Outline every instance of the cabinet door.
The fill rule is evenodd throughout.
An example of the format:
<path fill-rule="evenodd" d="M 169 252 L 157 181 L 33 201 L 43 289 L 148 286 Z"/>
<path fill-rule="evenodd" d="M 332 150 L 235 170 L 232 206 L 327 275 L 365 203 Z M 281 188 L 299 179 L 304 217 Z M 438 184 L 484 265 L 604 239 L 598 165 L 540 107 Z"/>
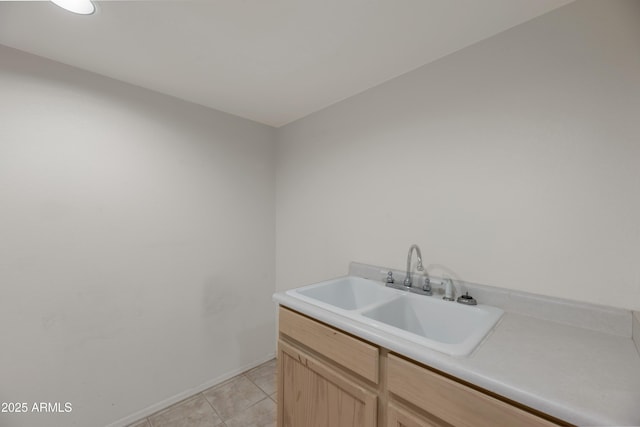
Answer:
<path fill-rule="evenodd" d="M 440 423 L 416 414 L 398 406 L 393 403 L 388 404 L 387 421 L 387 427 L 444 427 L 449 425 L 443 422 Z"/>
<path fill-rule="evenodd" d="M 376 395 L 326 364 L 280 340 L 278 354 L 278 427 L 376 427 L 377 399 Z"/>

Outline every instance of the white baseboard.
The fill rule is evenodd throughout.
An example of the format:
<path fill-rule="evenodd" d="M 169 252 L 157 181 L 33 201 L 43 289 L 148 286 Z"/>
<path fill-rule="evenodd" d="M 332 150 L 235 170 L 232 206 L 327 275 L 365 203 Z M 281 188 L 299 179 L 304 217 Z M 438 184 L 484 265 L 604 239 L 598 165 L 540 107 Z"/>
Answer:
<path fill-rule="evenodd" d="M 105 427 L 124 427 L 129 425 L 153 414 L 172 405 L 188 398 L 238 375 L 272 359 L 275 357 L 275 353 L 270 353 L 264 357 L 218 377 L 210 380 L 193 388 L 188 389 L 169 398 L 163 400 L 112 423 Z"/>

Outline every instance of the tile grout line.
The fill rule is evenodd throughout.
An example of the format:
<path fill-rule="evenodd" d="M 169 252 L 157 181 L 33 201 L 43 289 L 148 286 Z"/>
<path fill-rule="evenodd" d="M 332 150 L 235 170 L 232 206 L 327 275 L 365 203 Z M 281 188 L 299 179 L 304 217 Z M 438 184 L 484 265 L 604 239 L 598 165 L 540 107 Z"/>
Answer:
<path fill-rule="evenodd" d="M 160 413 L 167 410 L 172 407 L 178 406 L 188 400 L 195 398 L 199 396 L 203 398 L 222 422 L 217 427 L 227 427 L 226 421 L 230 420 L 245 412 L 257 404 L 262 402 L 266 399 L 270 399 L 277 404 L 270 394 L 262 388 L 247 375 L 249 373 L 260 369 L 263 365 L 273 362 L 269 360 L 261 365 L 239 374 L 227 380 L 220 384 L 213 386 L 208 389 L 195 394 L 186 398 L 181 401 L 167 407 L 159 410 L 152 414 L 137 421 L 134 425 L 143 421 L 143 420 L 147 422 L 148 426 L 153 427 L 153 423 L 151 422 L 151 418 Z M 243 377 L 259 390 L 264 396 L 259 400 L 243 410 L 241 413 L 235 414 L 227 420 L 224 419 L 214 406 L 207 398 L 204 393 L 208 390 L 214 389 L 223 385 L 239 379 L 241 377 Z"/>
<path fill-rule="evenodd" d="M 277 405 L 277 401 L 272 397 L 277 393 L 277 389 L 271 393 L 269 393 L 265 390 L 248 376 L 249 373 L 256 370 L 261 368 L 262 365 L 248 371 L 242 375 L 246 376 L 248 380 L 254 384 L 257 387 L 270 399 Z M 274 378 L 276 374 L 276 368 L 274 368 Z M 266 362 L 265 363 L 265 364 L 270 363 L 272 362 L 270 361 Z"/>
<path fill-rule="evenodd" d="M 267 396 L 251 405 L 243 410 L 242 412 L 234 415 L 233 417 L 229 418 L 229 421 L 234 419 L 241 415 L 242 415 L 247 412 L 252 408 L 256 406 L 260 403 L 266 400 L 271 400 L 268 395 Z M 226 427 L 226 422 L 225 425 Z"/>
<path fill-rule="evenodd" d="M 224 419 L 220 413 L 218 412 L 214 406 L 207 398 L 204 394 L 204 391 L 200 393 L 204 399 L 209 405 L 221 421 L 222 424 L 221 425 L 222 427 L 226 427 L 226 424 Z M 237 376 L 232 378 L 233 379 L 237 378 Z M 211 387 L 214 388 L 216 387 Z"/>
<path fill-rule="evenodd" d="M 210 389 L 215 389 L 229 383 L 235 382 L 241 379 L 245 380 L 254 387 L 261 393 L 266 396 L 266 393 L 259 387 L 247 376 L 245 371 L 245 373 L 238 374 L 238 375 L 230 379 L 226 382 Z M 214 410 L 218 415 L 221 420 L 226 426 L 226 422 L 233 419 L 242 414 L 254 405 L 256 402 L 248 407 L 243 409 L 239 412 L 231 414 L 226 418 L 221 415 L 216 409 L 213 403 L 207 399 L 205 395 L 205 398 L 209 404 Z M 263 401 L 264 397 L 258 400 L 258 402 Z M 203 396 L 206 391 L 205 391 L 202 392 Z"/>
<path fill-rule="evenodd" d="M 242 375 L 244 376 L 255 386 L 268 397 L 269 397 L 269 394 L 261 387 L 249 377 L 245 374 Z"/>

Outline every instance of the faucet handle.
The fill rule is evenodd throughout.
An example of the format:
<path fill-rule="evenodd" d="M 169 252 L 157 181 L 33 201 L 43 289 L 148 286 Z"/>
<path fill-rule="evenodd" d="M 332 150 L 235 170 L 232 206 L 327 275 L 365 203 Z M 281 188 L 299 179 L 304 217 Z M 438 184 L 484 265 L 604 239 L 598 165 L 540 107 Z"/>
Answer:
<path fill-rule="evenodd" d="M 388 284 L 392 284 L 396 281 L 395 280 L 393 276 L 393 272 L 392 271 L 388 271 L 387 276 L 385 280 L 386 283 Z"/>
<path fill-rule="evenodd" d="M 422 289 L 426 295 L 432 295 L 431 281 L 429 276 L 425 276 L 423 280 L 423 284 Z"/>

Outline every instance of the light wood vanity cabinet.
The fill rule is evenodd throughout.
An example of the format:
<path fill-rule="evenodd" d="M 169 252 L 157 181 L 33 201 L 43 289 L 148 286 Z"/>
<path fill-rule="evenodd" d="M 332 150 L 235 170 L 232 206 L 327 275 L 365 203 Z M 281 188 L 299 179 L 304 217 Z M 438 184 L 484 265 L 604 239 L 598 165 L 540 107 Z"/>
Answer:
<path fill-rule="evenodd" d="M 378 382 L 379 351 L 377 347 L 289 310 L 281 308 L 279 320 L 280 338 L 278 344 L 278 427 L 377 427 L 377 389 L 370 385 Z"/>
<path fill-rule="evenodd" d="M 279 319 L 278 364 L 278 427 L 442 427 L 459 426 L 488 427 L 501 426 L 546 427 L 566 424 L 548 417 L 461 382 L 360 339 L 281 306 Z"/>

